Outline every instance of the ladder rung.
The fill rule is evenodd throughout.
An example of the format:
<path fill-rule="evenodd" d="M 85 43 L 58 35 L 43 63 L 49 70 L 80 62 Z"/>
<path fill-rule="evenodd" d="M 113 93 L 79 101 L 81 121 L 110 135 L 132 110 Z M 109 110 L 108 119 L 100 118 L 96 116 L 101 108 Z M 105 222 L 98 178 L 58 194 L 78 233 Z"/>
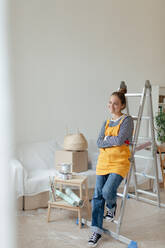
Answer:
<path fill-rule="evenodd" d="M 164 106 L 165 104 L 165 103 L 159 103 L 159 106 Z"/>
<path fill-rule="evenodd" d="M 128 97 L 140 97 L 144 94 L 140 93 L 126 93 L 125 96 Z"/>
<path fill-rule="evenodd" d="M 152 141 L 152 138 L 151 137 L 139 136 L 138 139 L 142 139 L 148 141 Z"/>
<path fill-rule="evenodd" d="M 150 141 L 140 144 L 136 145 L 135 150 L 135 151 L 139 151 L 145 149 L 147 147 L 151 146 L 152 143 Z"/>
<path fill-rule="evenodd" d="M 136 191 L 139 193 L 145 194 L 150 196 L 157 197 L 157 194 L 143 190 L 137 189 Z"/>
<path fill-rule="evenodd" d="M 148 199 L 140 196 L 139 195 L 137 200 L 152 204 L 158 206 L 159 206 L 159 203 L 153 200 Z M 129 197 L 135 199 L 136 199 L 136 195 L 132 194 L 129 193 Z M 161 203 L 160 204 L 161 207 L 165 207 L 165 204 Z"/>
<path fill-rule="evenodd" d="M 155 158 L 147 156 L 137 155 L 135 153 L 134 157 L 136 158 L 140 158 L 153 160 Z"/>
<path fill-rule="evenodd" d="M 150 120 L 152 118 L 149 116 L 142 116 L 141 119 Z M 132 120 L 137 120 L 138 118 L 138 116 L 130 116 L 134 119 Z"/>
<path fill-rule="evenodd" d="M 124 194 L 120 193 L 117 193 L 117 196 L 123 198 L 124 198 Z M 130 197 L 129 196 L 129 193 L 127 193 L 126 198 Z"/>
<path fill-rule="evenodd" d="M 136 175 L 146 177 L 147 178 L 156 179 L 155 176 L 153 176 L 143 173 L 135 172 Z"/>
<path fill-rule="evenodd" d="M 117 193 L 117 197 L 118 196 L 122 198 L 125 196 L 121 193 Z"/>

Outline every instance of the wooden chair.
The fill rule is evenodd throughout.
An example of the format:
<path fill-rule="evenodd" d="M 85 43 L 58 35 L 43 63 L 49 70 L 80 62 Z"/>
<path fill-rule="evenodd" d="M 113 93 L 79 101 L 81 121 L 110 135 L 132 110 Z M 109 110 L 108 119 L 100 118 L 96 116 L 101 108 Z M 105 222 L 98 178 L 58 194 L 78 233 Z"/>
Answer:
<path fill-rule="evenodd" d="M 163 185 L 165 189 L 165 146 L 158 146 L 158 149 L 160 157 L 160 163 L 162 175 L 163 181 Z"/>

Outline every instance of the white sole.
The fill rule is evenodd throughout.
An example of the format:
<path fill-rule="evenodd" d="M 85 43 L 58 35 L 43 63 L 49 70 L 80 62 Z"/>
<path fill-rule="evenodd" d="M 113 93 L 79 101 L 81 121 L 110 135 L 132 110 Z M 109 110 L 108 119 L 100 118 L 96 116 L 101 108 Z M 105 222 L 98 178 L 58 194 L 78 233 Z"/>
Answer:
<path fill-rule="evenodd" d="M 108 218 L 110 219 L 107 218 L 103 219 L 107 222 L 112 222 L 116 219 L 114 218 Z"/>
<path fill-rule="evenodd" d="M 88 244 L 89 247 L 95 247 L 99 244 L 97 243 L 98 244 L 95 244 L 91 245 L 93 244 Z"/>

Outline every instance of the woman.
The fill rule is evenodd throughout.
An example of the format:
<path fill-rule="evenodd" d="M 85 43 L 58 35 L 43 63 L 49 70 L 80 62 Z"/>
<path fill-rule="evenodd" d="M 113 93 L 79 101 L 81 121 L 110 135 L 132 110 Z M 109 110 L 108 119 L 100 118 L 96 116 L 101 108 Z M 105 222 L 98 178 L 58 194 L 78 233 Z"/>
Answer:
<path fill-rule="evenodd" d="M 97 142 L 97 144 L 100 149 L 100 153 L 98 159 L 96 170 L 96 184 L 94 194 L 92 201 L 92 221 L 91 228 L 93 232 L 91 237 L 88 242 L 89 246 L 95 247 L 100 239 L 103 232 L 102 226 L 103 224 L 104 210 L 104 206 L 106 202 L 107 211 L 105 217 L 106 220 L 112 221 L 115 216 L 117 204 L 116 203 L 116 198 L 117 190 L 123 178 L 127 176 L 130 166 L 129 157 L 130 159 L 130 152 L 128 144 L 132 141 L 133 125 L 133 121 L 131 117 L 122 113 L 122 111 L 126 106 L 126 101 L 124 93 L 123 94 L 121 91 L 112 93 L 108 106 L 112 117 L 110 121 L 109 120 L 105 121 L 101 129 Z"/>

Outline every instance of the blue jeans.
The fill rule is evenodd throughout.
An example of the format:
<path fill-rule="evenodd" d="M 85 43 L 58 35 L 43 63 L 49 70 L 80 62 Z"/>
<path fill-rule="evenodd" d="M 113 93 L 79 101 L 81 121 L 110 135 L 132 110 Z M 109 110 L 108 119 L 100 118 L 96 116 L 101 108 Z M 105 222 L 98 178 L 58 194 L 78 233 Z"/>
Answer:
<path fill-rule="evenodd" d="M 106 202 L 106 206 L 113 211 L 115 207 L 116 203 L 116 199 L 117 189 L 123 179 L 123 177 L 119 175 L 114 173 L 109 173 L 111 174 L 103 175 L 97 175 L 96 178 L 96 184 L 94 193 L 92 201 L 92 221 L 91 228 L 93 232 L 98 232 L 96 233 L 102 234 L 103 230 L 102 227 L 103 223 L 104 209 L 105 202 Z"/>

